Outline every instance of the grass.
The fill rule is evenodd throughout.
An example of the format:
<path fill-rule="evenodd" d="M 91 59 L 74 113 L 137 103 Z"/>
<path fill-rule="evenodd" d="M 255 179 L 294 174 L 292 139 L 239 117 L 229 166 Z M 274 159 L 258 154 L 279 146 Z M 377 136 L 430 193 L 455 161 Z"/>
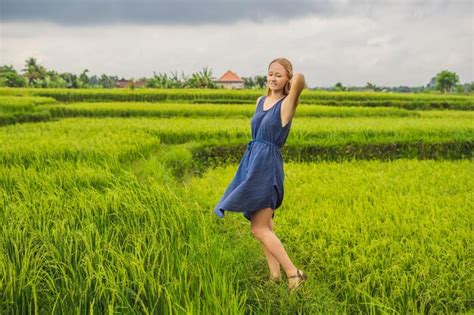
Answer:
<path fill-rule="evenodd" d="M 474 200 L 470 194 L 473 167 L 470 161 L 430 161 L 400 160 L 395 162 L 359 161 L 340 163 L 286 164 L 286 192 L 284 205 L 276 212 L 275 229 L 295 263 L 310 274 L 312 280 L 295 296 L 288 296 L 285 284 L 277 286 L 265 282 L 268 272 L 261 247 L 251 236 L 248 223 L 241 215 L 228 213 L 222 222 L 212 213 L 213 206 L 235 170 L 235 165 L 209 170 L 204 177 L 190 179 L 180 186 L 154 166 L 160 163 L 153 158 L 131 168 L 94 167 L 92 163 L 74 163 L 62 161 L 54 165 L 31 168 L 14 167 L 2 168 L 2 215 L 1 260 L 2 306 L 4 311 L 21 313 L 31 311 L 64 313 L 94 311 L 169 313 L 241 313 L 381 312 L 393 309 L 396 313 L 419 312 L 462 312 L 472 307 L 468 295 L 472 272 L 471 255 L 467 247 L 472 241 L 470 225 Z"/>
<path fill-rule="evenodd" d="M 417 159 L 417 151 L 413 159 L 371 160 L 324 161 L 309 163 L 285 162 L 285 195 L 282 207 L 276 210 L 274 228 L 295 264 L 309 274 L 310 280 L 294 295 L 289 295 L 285 281 L 278 285 L 267 282 L 268 270 L 261 246 L 251 235 L 249 223 L 241 214 L 229 213 L 221 220 L 214 215 L 213 208 L 234 175 L 237 163 L 203 166 L 191 150 L 201 145 L 245 145 L 250 139 L 250 118 L 255 105 L 198 105 L 125 103 L 61 104 L 52 99 L 21 99 L 4 103 L 4 112 L 13 113 L 60 109 L 77 117 L 50 116 L 48 122 L 20 123 L 13 121 L 0 129 L 0 313 L 15 313 L 261 314 L 364 313 L 376 314 L 437 313 L 470 313 L 474 308 L 471 292 L 473 280 L 472 229 L 474 201 L 472 194 L 474 168 L 471 159 Z M 364 150 L 376 144 L 473 143 L 473 117 L 470 111 L 419 110 L 303 105 L 294 120 L 286 146 L 291 150 L 303 146 L 347 148 L 351 144 L 360 144 Z M 0 93 L 32 95 L 38 91 L 6 91 L 0 89 Z M 248 95 L 242 92 L 231 97 L 246 99 Z M 126 92 L 111 92 L 125 98 Z M 114 117 L 127 114 L 139 117 Z M 196 90 L 185 97 L 195 97 Z"/>

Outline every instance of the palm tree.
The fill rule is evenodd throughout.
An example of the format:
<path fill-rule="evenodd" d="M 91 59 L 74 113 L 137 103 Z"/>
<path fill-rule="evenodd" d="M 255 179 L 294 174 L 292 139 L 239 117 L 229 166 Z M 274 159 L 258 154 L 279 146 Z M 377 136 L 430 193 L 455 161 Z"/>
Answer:
<path fill-rule="evenodd" d="M 212 70 L 205 67 L 201 73 L 201 77 L 203 84 L 205 88 L 215 88 L 215 84 L 212 78 Z"/>
<path fill-rule="evenodd" d="M 256 77 L 255 75 L 255 80 L 257 88 L 265 88 L 267 84 L 267 79 L 265 75 L 257 75 Z"/>
<path fill-rule="evenodd" d="M 181 79 L 180 79 L 176 70 L 173 74 L 172 70 L 171 73 L 170 79 L 172 82 L 173 89 L 174 88 L 181 88 L 186 84 L 184 83 L 188 80 L 188 76 L 185 75 L 183 71 L 181 74 Z"/>
<path fill-rule="evenodd" d="M 79 79 L 79 83 L 81 88 L 84 88 L 89 86 L 89 78 L 86 73 L 90 71 L 87 69 L 86 69 L 80 74 Z"/>
<path fill-rule="evenodd" d="M 36 58 L 31 57 L 26 60 L 26 62 L 25 69 L 21 69 L 26 73 L 24 73 L 24 77 L 28 80 L 28 84 L 29 86 L 33 85 L 37 85 L 40 81 L 45 80 L 46 74 L 46 69 L 42 66 L 38 64 L 37 63 Z"/>
<path fill-rule="evenodd" d="M 204 67 L 202 72 L 193 73 L 187 83 L 188 86 L 198 88 L 216 88 L 216 84 L 214 82 L 212 78 L 212 70 L 211 70 L 206 67 Z"/>

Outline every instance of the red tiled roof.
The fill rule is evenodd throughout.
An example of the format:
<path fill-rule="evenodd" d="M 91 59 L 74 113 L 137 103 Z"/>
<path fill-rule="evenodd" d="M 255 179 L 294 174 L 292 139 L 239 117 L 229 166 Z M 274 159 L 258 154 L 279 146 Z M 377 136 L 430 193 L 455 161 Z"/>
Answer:
<path fill-rule="evenodd" d="M 238 76 L 238 75 L 233 72 L 229 70 L 221 76 L 217 81 L 220 82 L 224 82 L 222 81 L 229 82 L 243 82 L 245 81 Z"/>

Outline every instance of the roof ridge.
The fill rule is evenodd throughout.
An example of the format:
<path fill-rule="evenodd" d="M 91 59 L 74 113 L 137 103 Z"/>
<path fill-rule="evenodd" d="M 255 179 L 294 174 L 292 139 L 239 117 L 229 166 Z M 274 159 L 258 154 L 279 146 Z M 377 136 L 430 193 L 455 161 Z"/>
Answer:
<path fill-rule="evenodd" d="M 216 81 L 221 82 L 244 82 L 244 80 L 239 76 L 237 74 L 230 70 L 228 70 Z"/>

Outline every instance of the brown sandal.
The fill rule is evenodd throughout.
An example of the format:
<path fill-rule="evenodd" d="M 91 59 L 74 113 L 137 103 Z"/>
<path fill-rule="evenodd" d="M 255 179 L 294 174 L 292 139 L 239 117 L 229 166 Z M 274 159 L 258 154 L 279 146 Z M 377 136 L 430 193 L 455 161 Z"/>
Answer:
<path fill-rule="evenodd" d="M 299 278 L 300 280 L 291 285 L 289 283 L 289 288 L 291 292 L 298 288 L 301 284 L 307 280 L 308 276 L 301 270 L 297 269 L 297 274 L 293 276 L 288 277 L 288 279 L 295 278 Z"/>

